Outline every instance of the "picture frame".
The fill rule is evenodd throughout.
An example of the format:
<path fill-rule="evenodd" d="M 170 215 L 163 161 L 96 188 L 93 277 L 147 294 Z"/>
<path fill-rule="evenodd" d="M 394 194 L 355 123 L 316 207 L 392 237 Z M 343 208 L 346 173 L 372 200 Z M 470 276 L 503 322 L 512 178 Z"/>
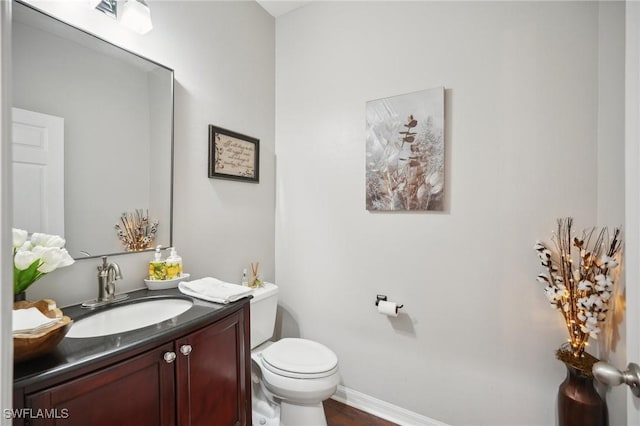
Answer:
<path fill-rule="evenodd" d="M 208 178 L 214 178 L 259 183 L 259 139 L 209 124 L 209 147 Z"/>

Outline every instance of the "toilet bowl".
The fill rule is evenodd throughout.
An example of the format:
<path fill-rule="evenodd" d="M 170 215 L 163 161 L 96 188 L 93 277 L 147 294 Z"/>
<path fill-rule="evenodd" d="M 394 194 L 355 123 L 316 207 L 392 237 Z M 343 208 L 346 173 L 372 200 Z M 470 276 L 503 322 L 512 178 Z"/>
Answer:
<path fill-rule="evenodd" d="M 326 422 L 322 402 L 335 393 L 339 381 L 338 362 L 336 354 L 325 346 L 312 340 L 296 338 L 285 338 L 275 342 L 263 339 L 267 334 L 271 337 L 275 320 L 275 306 L 277 306 L 277 286 L 265 282 L 265 288 L 255 290 L 251 303 L 252 361 L 252 392 L 253 424 L 271 426 L 324 426 Z M 254 327 L 263 329 L 256 331 L 256 340 L 254 340 Z M 273 322 L 269 319 L 273 313 Z M 271 331 L 264 330 L 271 326 Z"/>

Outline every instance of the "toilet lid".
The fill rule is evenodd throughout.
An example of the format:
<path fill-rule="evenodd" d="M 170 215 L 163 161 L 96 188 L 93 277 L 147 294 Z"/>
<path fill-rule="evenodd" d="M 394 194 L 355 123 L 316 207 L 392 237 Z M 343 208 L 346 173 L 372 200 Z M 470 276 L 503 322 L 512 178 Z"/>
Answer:
<path fill-rule="evenodd" d="M 310 340 L 295 338 L 286 338 L 276 342 L 267 348 L 262 353 L 263 365 L 272 372 L 286 377 L 299 378 L 316 378 L 329 376 L 337 371 L 337 357 L 333 351 L 321 344 Z"/>

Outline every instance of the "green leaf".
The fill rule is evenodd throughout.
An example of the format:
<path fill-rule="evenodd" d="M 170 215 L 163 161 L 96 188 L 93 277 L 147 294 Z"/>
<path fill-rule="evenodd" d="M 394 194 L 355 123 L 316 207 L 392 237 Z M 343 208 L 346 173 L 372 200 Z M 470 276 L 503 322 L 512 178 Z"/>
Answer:
<path fill-rule="evenodd" d="M 27 269 L 23 270 L 18 270 L 14 265 L 14 294 L 20 293 L 24 291 L 32 284 L 44 275 L 45 275 L 37 270 L 41 263 L 41 259 L 36 259 Z"/>

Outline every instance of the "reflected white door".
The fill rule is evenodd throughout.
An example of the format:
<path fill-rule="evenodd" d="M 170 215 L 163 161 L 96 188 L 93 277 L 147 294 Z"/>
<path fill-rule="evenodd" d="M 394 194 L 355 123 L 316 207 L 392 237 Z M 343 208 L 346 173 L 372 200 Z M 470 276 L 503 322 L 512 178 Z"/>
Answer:
<path fill-rule="evenodd" d="M 30 232 L 40 232 L 64 236 L 64 118 L 16 108 L 12 108 L 13 187 L 13 226 Z"/>

